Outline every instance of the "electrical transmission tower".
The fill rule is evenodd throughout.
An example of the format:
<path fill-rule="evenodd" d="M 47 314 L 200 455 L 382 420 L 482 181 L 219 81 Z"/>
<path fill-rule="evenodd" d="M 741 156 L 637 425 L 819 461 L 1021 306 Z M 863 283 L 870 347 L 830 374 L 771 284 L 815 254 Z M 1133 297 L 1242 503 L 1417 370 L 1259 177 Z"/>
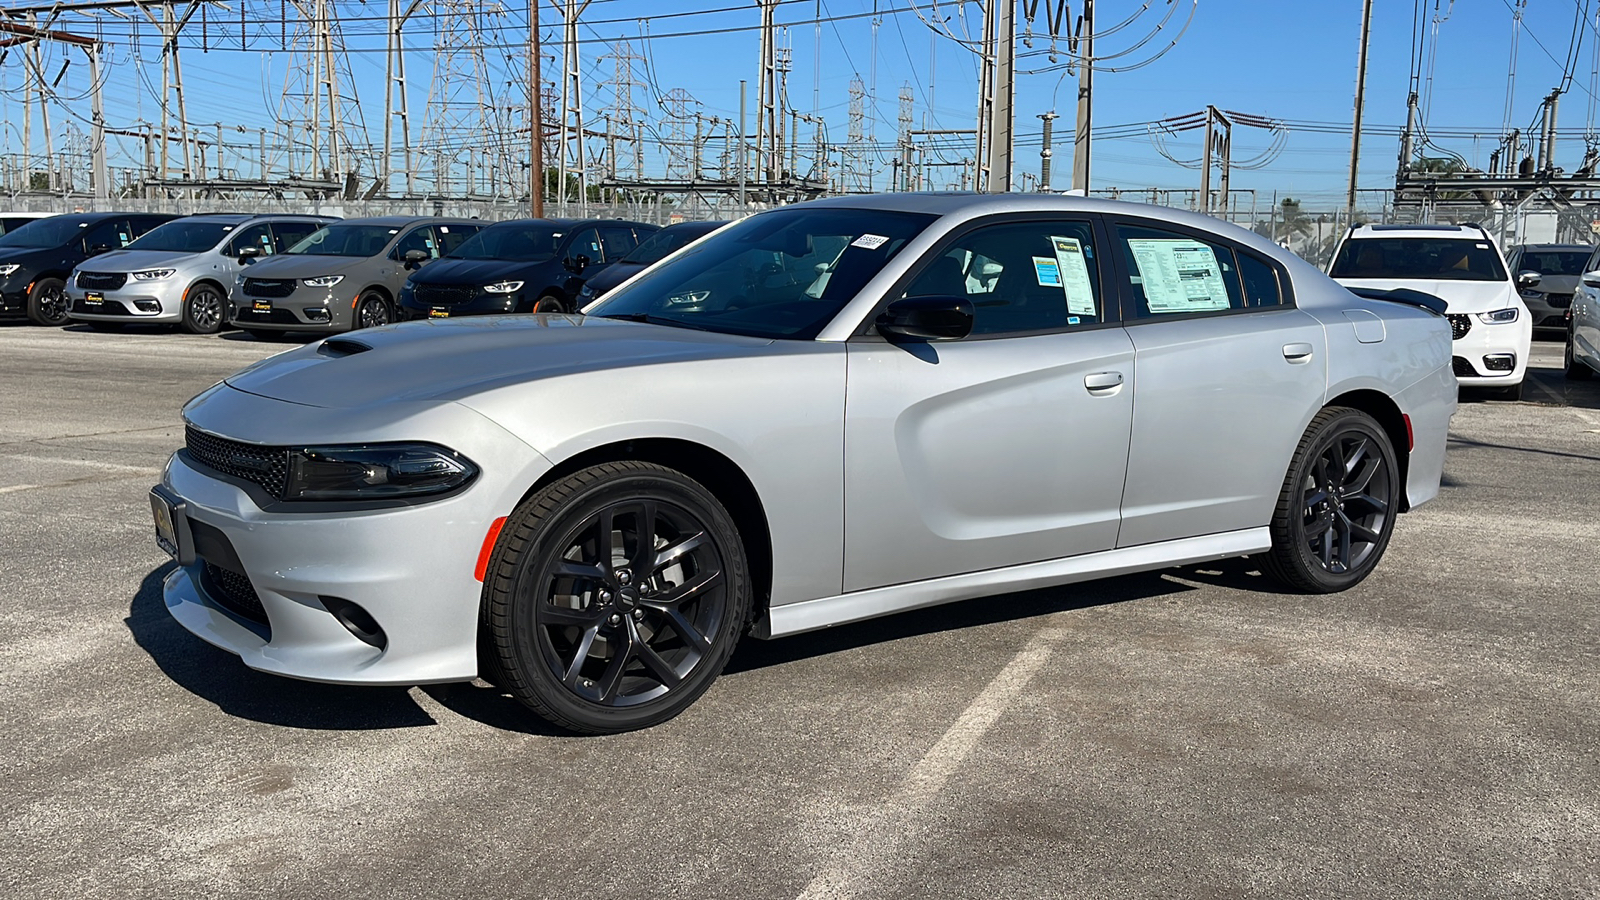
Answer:
<path fill-rule="evenodd" d="M 612 89 L 612 102 L 605 112 L 607 128 L 606 156 L 610 179 L 643 179 L 643 150 L 641 129 L 645 118 L 644 109 L 635 100 L 636 92 L 646 87 L 636 76 L 634 64 L 645 60 L 628 41 L 621 41 L 616 44 L 612 53 L 601 57 L 601 61 L 612 60 L 614 65 L 614 76 L 604 84 Z M 630 142 L 631 146 L 631 162 L 625 164 L 617 149 L 618 140 Z"/>
<path fill-rule="evenodd" d="M 914 95 L 911 83 L 907 80 L 900 88 L 899 95 L 896 166 L 898 170 L 895 190 L 912 190 L 914 182 L 912 174 L 912 156 L 913 150 L 911 132 L 914 126 Z"/>
<path fill-rule="evenodd" d="M 667 180 L 687 181 L 697 178 L 699 173 L 694 170 L 695 151 L 690 123 L 695 119 L 697 112 L 690 109 L 701 104 L 684 89 L 680 87 L 667 92 L 661 100 L 666 117 L 661 126 L 662 140 L 667 158 L 666 173 Z"/>
<path fill-rule="evenodd" d="M 847 140 L 843 153 L 841 177 L 841 187 L 844 193 L 863 193 L 868 191 L 867 181 L 865 177 L 864 118 L 865 87 L 861 78 L 857 76 L 852 78 L 849 85 L 849 96 Z"/>
<path fill-rule="evenodd" d="M 287 0 L 299 16 L 293 39 L 295 59 L 288 70 L 279 120 L 286 129 L 287 167 L 289 178 L 329 184 L 348 195 L 353 194 L 356 173 L 353 158 L 371 155 L 369 151 L 352 155 L 347 133 L 367 134 L 360 106 L 352 93 L 345 93 L 344 86 L 353 83 L 342 33 L 332 0 Z"/>
<path fill-rule="evenodd" d="M 431 157 L 436 195 L 471 197 L 487 186 L 490 196 L 498 195 L 503 181 L 508 187 L 514 174 L 505 140 L 511 129 L 494 94 L 495 83 L 484 55 L 485 34 L 495 30 L 503 11 L 498 5 L 486 6 L 478 0 L 435 0 L 433 7 L 436 36 L 433 71 L 421 139 L 422 151 Z"/>

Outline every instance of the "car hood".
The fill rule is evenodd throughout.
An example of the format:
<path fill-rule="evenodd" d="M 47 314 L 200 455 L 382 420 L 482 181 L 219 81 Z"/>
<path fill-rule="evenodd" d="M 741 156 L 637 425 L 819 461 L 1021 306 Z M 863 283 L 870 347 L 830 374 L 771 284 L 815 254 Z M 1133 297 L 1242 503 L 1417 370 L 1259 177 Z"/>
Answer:
<path fill-rule="evenodd" d="M 99 273 L 126 273 L 164 266 L 170 266 L 193 255 L 189 253 L 176 251 L 152 251 L 116 250 L 87 259 L 78 267 L 82 270 Z"/>
<path fill-rule="evenodd" d="M 508 385 L 582 372 L 753 354 L 772 344 L 771 340 L 580 316 L 541 315 L 533 316 L 493 316 L 411 322 L 335 337 L 269 358 L 225 379 L 229 386 L 256 395 L 313 407 L 352 408 L 395 402 L 453 401 Z"/>
<path fill-rule="evenodd" d="M 646 264 L 633 262 L 626 260 L 620 260 L 606 268 L 592 277 L 588 278 L 586 282 L 597 296 L 609 291 L 643 269 Z"/>
<path fill-rule="evenodd" d="M 1543 275 L 1536 290 L 1542 293 L 1553 294 L 1570 294 L 1576 292 L 1581 282 L 1581 276 L 1571 275 Z"/>
<path fill-rule="evenodd" d="M 508 280 L 526 280 L 552 263 L 506 260 L 477 260 L 444 258 L 435 261 L 416 271 L 410 278 L 417 284 L 460 285 L 466 284 L 479 285 Z M 544 285 L 535 285 L 534 290 Z"/>
<path fill-rule="evenodd" d="M 365 257 L 299 254 L 286 255 L 271 256 L 244 267 L 242 271 L 245 277 L 271 279 L 306 278 L 345 272 L 371 258 Z"/>
<path fill-rule="evenodd" d="M 1431 294 L 1446 301 L 1449 312 L 1482 312 L 1505 308 L 1520 301 L 1513 291 L 1509 282 L 1376 278 L 1340 278 L 1335 280 L 1343 286 L 1387 290 L 1405 288 Z"/>

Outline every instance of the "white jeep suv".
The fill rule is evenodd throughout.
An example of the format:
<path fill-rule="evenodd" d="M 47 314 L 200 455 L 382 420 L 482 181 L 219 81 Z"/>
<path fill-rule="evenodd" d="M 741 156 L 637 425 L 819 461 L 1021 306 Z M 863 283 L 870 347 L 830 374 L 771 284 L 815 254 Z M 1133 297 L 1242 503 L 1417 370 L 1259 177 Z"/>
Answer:
<path fill-rule="evenodd" d="M 1495 389 L 1502 399 L 1520 399 L 1530 349 L 1533 324 L 1492 238 L 1478 225 L 1378 225 L 1355 226 L 1348 232 L 1334 256 L 1329 269 L 1330 276 L 1345 287 L 1384 289 L 1408 288 L 1444 298 L 1453 335 L 1453 368 L 1460 385 Z"/>

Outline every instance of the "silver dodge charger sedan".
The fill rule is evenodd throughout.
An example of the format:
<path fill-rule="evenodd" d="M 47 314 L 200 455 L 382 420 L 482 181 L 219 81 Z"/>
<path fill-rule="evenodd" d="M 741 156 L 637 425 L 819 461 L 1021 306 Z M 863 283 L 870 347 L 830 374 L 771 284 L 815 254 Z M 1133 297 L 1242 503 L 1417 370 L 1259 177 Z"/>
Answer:
<path fill-rule="evenodd" d="M 325 682 L 387 686 L 487 678 L 553 722 L 579 732 L 614 732 L 657 724 L 681 712 L 710 686 L 743 636 L 776 637 L 945 602 L 1227 557 L 1251 556 L 1291 590 L 1327 593 L 1353 587 L 1375 569 L 1401 513 L 1437 494 L 1455 396 L 1450 327 L 1421 294 L 1348 291 L 1271 242 L 1206 216 L 1152 207 L 1046 195 L 901 194 L 810 202 L 755 215 L 671 255 L 578 314 L 417 321 L 323 340 L 255 364 L 205 391 L 184 407 L 187 437 L 152 493 L 158 543 L 178 560 L 163 589 L 169 612 L 193 633 L 264 671 Z"/>

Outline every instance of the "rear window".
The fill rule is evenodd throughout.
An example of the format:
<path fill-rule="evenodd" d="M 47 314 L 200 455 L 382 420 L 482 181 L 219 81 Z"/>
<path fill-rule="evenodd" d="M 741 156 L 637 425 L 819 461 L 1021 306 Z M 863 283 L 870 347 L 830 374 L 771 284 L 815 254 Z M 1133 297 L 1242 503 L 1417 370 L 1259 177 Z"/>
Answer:
<path fill-rule="evenodd" d="M 1369 278 L 1480 281 L 1505 281 L 1506 273 L 1492 245 L 1485 240 L 1452 238 L 1385 237 L 1351 239 L 1344 243 L 1330 270 L 1331 278 Z"/>

